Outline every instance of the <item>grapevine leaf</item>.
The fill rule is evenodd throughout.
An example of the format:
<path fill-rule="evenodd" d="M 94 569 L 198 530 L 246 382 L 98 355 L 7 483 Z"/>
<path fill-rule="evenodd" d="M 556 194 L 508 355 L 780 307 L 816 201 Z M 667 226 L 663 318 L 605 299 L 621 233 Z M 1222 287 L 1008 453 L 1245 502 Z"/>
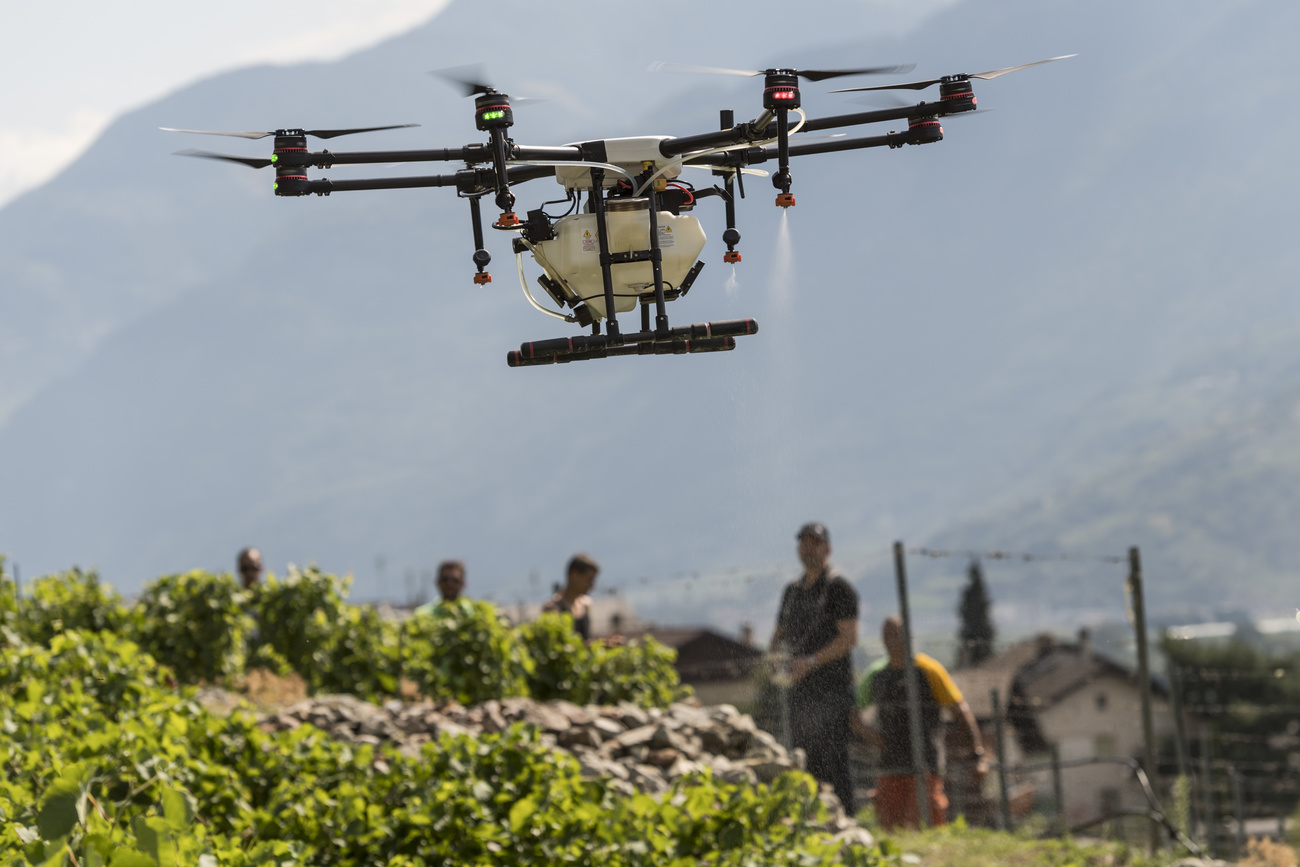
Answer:
<path fill-rule="evenodd" d="M 133 849 L 118 848 L 114 853 L 109 863 L 109 867 L 158 867 L 157 862 L 147 855 Z"/>
<path fill-rule="evenodd" d="M 533 798 L 529 797 L 520 800 L 513 805 L 509 812 L 509 820 L 512 831 L 517 834 L 528 820 L 537 810 L 537 803 Z"/>
<path fill-rule="evenodd" d="M 81 787 L 74 781 L 60 778 L 47 788 L 37 820 L 37 826 L 43 839 L 50 841 L 66 836 L 72 832 L 78 821 L 78 801 L 81 796 Z"/>
<path fill-rule="evenodd" d="M 182 832 L 188 827 L 193 819 L 194 813 L 189 799 L 185 793 L 169 787 L 163 787 L 161 794 L 161 799 L 164 817 L 167 824 L 173 831 Z"/>
<path fill-rule="evenodd" d="M 168 824 L 164 819 L 156 816 L 138 816 L 132 823 L 132 828 L 139 844 L 147 856 L 151 857 L 158 867 L 176 867 L 177 863 L 175 843 Z"/>

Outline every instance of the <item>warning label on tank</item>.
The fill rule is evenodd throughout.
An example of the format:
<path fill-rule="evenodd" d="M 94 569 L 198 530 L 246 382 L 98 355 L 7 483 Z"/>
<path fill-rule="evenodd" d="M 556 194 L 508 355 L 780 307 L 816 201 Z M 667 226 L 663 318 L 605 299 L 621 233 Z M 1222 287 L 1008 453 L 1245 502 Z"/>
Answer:
<path fill-rule="evenodd" d="M 598 233 L 590 230 L 585 230 L 581 242 L 581 251 L 584 253 L 595 253 L 599 251 Z"/>
<path fill-rule="evenodd" d="M 675 238 L 670 225 L 664 225 L 658 226 L 659 246 L 661 249 L 675 247 Z"/>

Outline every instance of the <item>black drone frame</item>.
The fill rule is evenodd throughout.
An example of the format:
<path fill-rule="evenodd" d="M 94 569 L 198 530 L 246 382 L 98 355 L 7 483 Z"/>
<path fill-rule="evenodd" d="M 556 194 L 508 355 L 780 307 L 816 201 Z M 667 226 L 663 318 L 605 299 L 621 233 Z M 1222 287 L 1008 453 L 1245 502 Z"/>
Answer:
<path fill-rule="evenodd" d="M 349 152 L 309 152 L 306 140 L 395 127 L 342 130 L 282 129 L 266 133 L 220 133 L 248 138 L 275 137 L 270 160 L 188 151 L 183 153 L 238 162 L 257 168 L 274 166 L 276 196 L 330 195 L 335 192 L 451 186 L 470 203 L 474 244 L 475 284 L 488 284 L 491 256 L 485 248 L 480 198 L 491 193 L 501 214 L 493 228 L 517 231 L 531 243 L 552 239 L 550 218 L 541 210 L 531 211 L 524 222 L 514 213 L 513 185 L 555 175 L 559 166 L 591 164 L 590 210 L 595 214 L 607 325 L 603 335 L 598 320 L 580 303 L 568 320 L 591 326 L 591 334 L 525 343 L 507 356 L 509 366 L 529 366 L 621 355 L 675 354 L 731 350 L 737 337 L 757 332 L 757 322 L 744 319 L 670 327 L 665 307 L 667 300 L 685 295 L 704 263 L 698 261 L 680 285 L 666 291 L 656 215 L 661 211 L 680 213 L 686 198 L 657 178 L 652 164 L 634 180 L 639 195 L 648 195 L 649 250 L 611 253 L 606 224 L 607 201 L 629 194 L 630 185 L 605 187 L 605 168 L 609 166 L 605 140 L 555 147 L 520 145 L 507 135 L 514 119 L 508 95 L 479 85 L 475 105 L 476 129 L 489 134 L 488 142 L 441 149 Z M 939 101 L 802 120 L 797 132 L 813 132 L 906 119 L 907 131 L 791 144 L 788 112 L 800 108 L 799 76 L 818 80 L 836 75 L 895 70 L 854 70 L 818 73 L 788 69 L 766 69 L 765 75 L 764 113 L 754 121 L 735 124 L 733 111 L 721 111 L 719 131 L 658 141 L 659 156 L 686 165 L 710 166 L 724 181 L 724 186 L 696 192 L 691 199 L 717 194 L 726 203 L 725 263 L 740 262 L 735 212 L 735 186 L 744 197 L 742 169 L 776 159 L 778 167 L 772 178 L 780 208 L 794 206 L 789 161 L 794 157 L 850 150 L 935 143 L 943 139 L 942 117 L 976 110 L 970 78 L 991 78 L 1026 66 L 855 90 L 914 89 L 940 84 Z M 612 266 L 633 262 L 651 262 L 654 291 L 642 294 L 640 331 L 623 334 L 615 312 Z M 462 162 L 466 167 L 453 173 L 411 177 L 341 180 L 307 178 L 307 168 L 399 162 Z M 562 306 L 568 302 L 543 279 L 543 285 Z M 520 254 L 528 245 L 516 238 L 513 249 Z M 652 326 L 650 305 L 656 309 Z"/>

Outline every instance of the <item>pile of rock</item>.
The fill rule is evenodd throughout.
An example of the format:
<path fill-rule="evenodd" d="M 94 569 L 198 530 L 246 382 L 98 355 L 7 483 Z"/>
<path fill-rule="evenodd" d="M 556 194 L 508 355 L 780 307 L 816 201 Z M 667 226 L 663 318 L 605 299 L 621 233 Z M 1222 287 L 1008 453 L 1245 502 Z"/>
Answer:
<path fill-rule="evenodd" d="M 710 767 L 715 777 L 734 783 L 768 783 L 784 771 L 805 766 L 802 750 L 787 751 L 771 734 L 756 727 L 751 717 L 728 705 L 700 707 L 678 702 L 666 709 L 644 709 L 628 703 L 611 706 L 580 706 L 564 701 L 539 702 L 526 698 L 513 698 L 467 707 L 454 703 L 388 701 L 380 707 L 349 695 L 317 696 L 260 719 L 264 731 L 282 731 L 309 724 L 352 744 L 392 744 L 406 755 L 417 755 L 423 744 L 445 733 L 474 735 L 502 731 L 516 723 L 536 725 L 544 744 L 570 753 L 581 763 L 583 776 L 608 778 L 614 787 L 625 792 L 663 793 L 681 776 Z M 823 797 L 830 811 L 829 831 L 865 834 L 843 812 L 834 795 L 823 787 Z"/>

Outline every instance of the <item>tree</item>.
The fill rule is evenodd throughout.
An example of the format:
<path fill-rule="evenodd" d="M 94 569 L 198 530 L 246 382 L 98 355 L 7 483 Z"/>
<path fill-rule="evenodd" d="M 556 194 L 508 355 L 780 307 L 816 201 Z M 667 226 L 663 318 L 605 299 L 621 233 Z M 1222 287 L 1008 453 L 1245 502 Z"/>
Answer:
<path fill-rule="evenodd" d="M 963 592 L 958 612 L 960 619 L 958 650 L 958 667 L 964 667 L 978 664 L 992 655 L 996 632 L 990 616 L 990 601 L 982 573 L 982 566 L 978 560 L 972 560 L 968 568 L 968 582 Z"/>

